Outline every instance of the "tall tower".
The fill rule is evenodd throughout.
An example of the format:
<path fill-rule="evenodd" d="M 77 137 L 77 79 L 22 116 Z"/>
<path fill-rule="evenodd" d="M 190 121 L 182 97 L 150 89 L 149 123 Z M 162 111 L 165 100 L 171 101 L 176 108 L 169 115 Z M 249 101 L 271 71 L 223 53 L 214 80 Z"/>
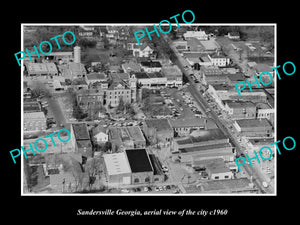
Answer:
<path fill-rule="evenodd" d="M 77 63 L 81 63 L 81 50 L 79 46 L 75 46 L 74 49 L 74 62 Z"/>
<path fill-rule="evenodd" d="M 136 86 L 137 80 L 135 76 L 136 75 L 131 75 L 131 77 L 129 79 L 129 85 L 131 92 L 131 102 L 136 102 Z"/>

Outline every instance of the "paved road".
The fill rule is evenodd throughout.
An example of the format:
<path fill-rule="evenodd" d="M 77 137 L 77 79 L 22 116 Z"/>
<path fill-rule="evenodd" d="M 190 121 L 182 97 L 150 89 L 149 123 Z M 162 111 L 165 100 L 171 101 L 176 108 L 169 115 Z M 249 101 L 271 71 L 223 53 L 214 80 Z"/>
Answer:
<path fill-rule="evenodd" d="M 59 125 L 63 124 L 65 126 L 67 123 L 66 119 L 58 102 L 56 98 L 55 100 L 55 97 L 51 97 L 53 98 L 47 98 L 47 101 L 49 105 L 50 110 L 51 109 L 55 120 L 58 128 L 63 128 Z"/>
<path fill-rule="evenodd" d="M 184 69 L 184 65 L 186 65 L 186 64 L 185 60 L 181 57 L 176 48 L 175 48 L 171 45 L 169 45 L 176 55 L 178 59 L 173 60 L 173 63 L 177 65 L 181 70 L 188 80 L 190 84 L 189 88 L 188 89 L 196 101 L 199 105 L 201 107 L 208 113 L 205 114 L 209 117 L 213 118 L 216 123 L 221 130 L 228 136 L 230 141 L 236 148 L 236 150 L 239 156 L 242 152 L 241 147 L 239 144 L 227 129 L 214 112 L 202 96 L 198 90 L 197 91 L 196 85 L 191 77 L 190 77 L 188 72 Z M 260 172 L 257 172 L 257 170 L 249 165 L 245 163 L 242 167 L 247 173 L 250 176 L 252 176 L 252 182 L 259 188 L 261 192 L 273 193 L 273 190 L 269 187 L 270 188 L 265 188 L 262 186 L 262 182 L 265 181 L 263 177 Z M 162 40 L 168 43 L 167 38 L 164 34 Z"/>

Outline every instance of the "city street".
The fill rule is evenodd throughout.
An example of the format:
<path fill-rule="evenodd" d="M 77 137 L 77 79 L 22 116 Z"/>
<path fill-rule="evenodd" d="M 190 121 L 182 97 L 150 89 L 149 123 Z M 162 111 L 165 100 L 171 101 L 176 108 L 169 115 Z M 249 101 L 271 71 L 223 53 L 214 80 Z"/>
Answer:
<path fill-rule="evenodd" d="M 176 55 L 177 60 L 173 60 L 173 63 L 177 65 L 181 70 L 184 75 L 188 80 L 190 84 L 188 89 L 196 101 L 203 110 L 207 112 L 206 115 L 214 119 L 220 129 L 228 136 L 230 141 L 236 148 L 237 156 L 239 156 L 242 152 L 241 147 L 238 142 L 227 129 L 228 129 L 219 119 L 218 117 L 210 107 L 208 104 L 201 95 L 199 91 L 198 91 L 194 82 L 189 75 L 191 75 L 184 68 L 184 67 L 187 63 L 180 55 L 176 48 L 169 44 L 169 45 L 173 51 Z M 255 185 L 261 190 L 259 191 L 264 191 L 268 193 L 272 193 L 274 192 L 271 187 L 265 188 L 264 188 L 261 183 L 265 181 L 263 175 L 262 177 L 261 173 L 258 173 L 256 169 L 245 163 L 242 167 L 247 173 L 252 180 Z M 166 44 L 170 43 L 167 39 L 168 37 L 164 35 L 163 34 L 163 39 Z"/>

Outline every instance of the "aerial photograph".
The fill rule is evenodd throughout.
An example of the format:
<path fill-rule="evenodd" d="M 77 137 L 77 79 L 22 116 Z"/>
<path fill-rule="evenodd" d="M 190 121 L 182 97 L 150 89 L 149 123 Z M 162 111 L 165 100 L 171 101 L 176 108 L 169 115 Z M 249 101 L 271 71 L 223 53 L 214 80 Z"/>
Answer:
<path fill-rule="evenodd" d="M 22 25 L 22 52 L 16 58 L 22 72 L 22 134 L 23 142 L 21 195 L 144 195 L 148 196 L 155 195 L 230 195 L 276 195 L 276 155 L 265 148 L 276 141 L 276 74 L 272 68 L 276 67 L 276 24 L 188 24 L 156 26 L 151 24 L 26 24 Z"/>

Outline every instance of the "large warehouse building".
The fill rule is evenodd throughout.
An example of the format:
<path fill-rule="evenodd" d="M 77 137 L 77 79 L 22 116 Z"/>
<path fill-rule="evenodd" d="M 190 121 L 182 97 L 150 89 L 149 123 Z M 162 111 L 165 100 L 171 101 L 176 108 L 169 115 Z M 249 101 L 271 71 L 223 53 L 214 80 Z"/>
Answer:
<path fill-rule="evenodd" d="M 103 156 L 106 169 L 106 173 L 108 180 L 109 184 L 118 184 L 122 185 L 137 184 L 144 184 L 151 183 L 156 181 L 160 181 L 160 182 L 164 180 L 164 176 L 163 172 L 157 170 L 157 163 L 156 159 L 152 157 L 151 160 L 145 149 L 130 149 L 119 153 L 109 154 L 104 154 Z"/>

